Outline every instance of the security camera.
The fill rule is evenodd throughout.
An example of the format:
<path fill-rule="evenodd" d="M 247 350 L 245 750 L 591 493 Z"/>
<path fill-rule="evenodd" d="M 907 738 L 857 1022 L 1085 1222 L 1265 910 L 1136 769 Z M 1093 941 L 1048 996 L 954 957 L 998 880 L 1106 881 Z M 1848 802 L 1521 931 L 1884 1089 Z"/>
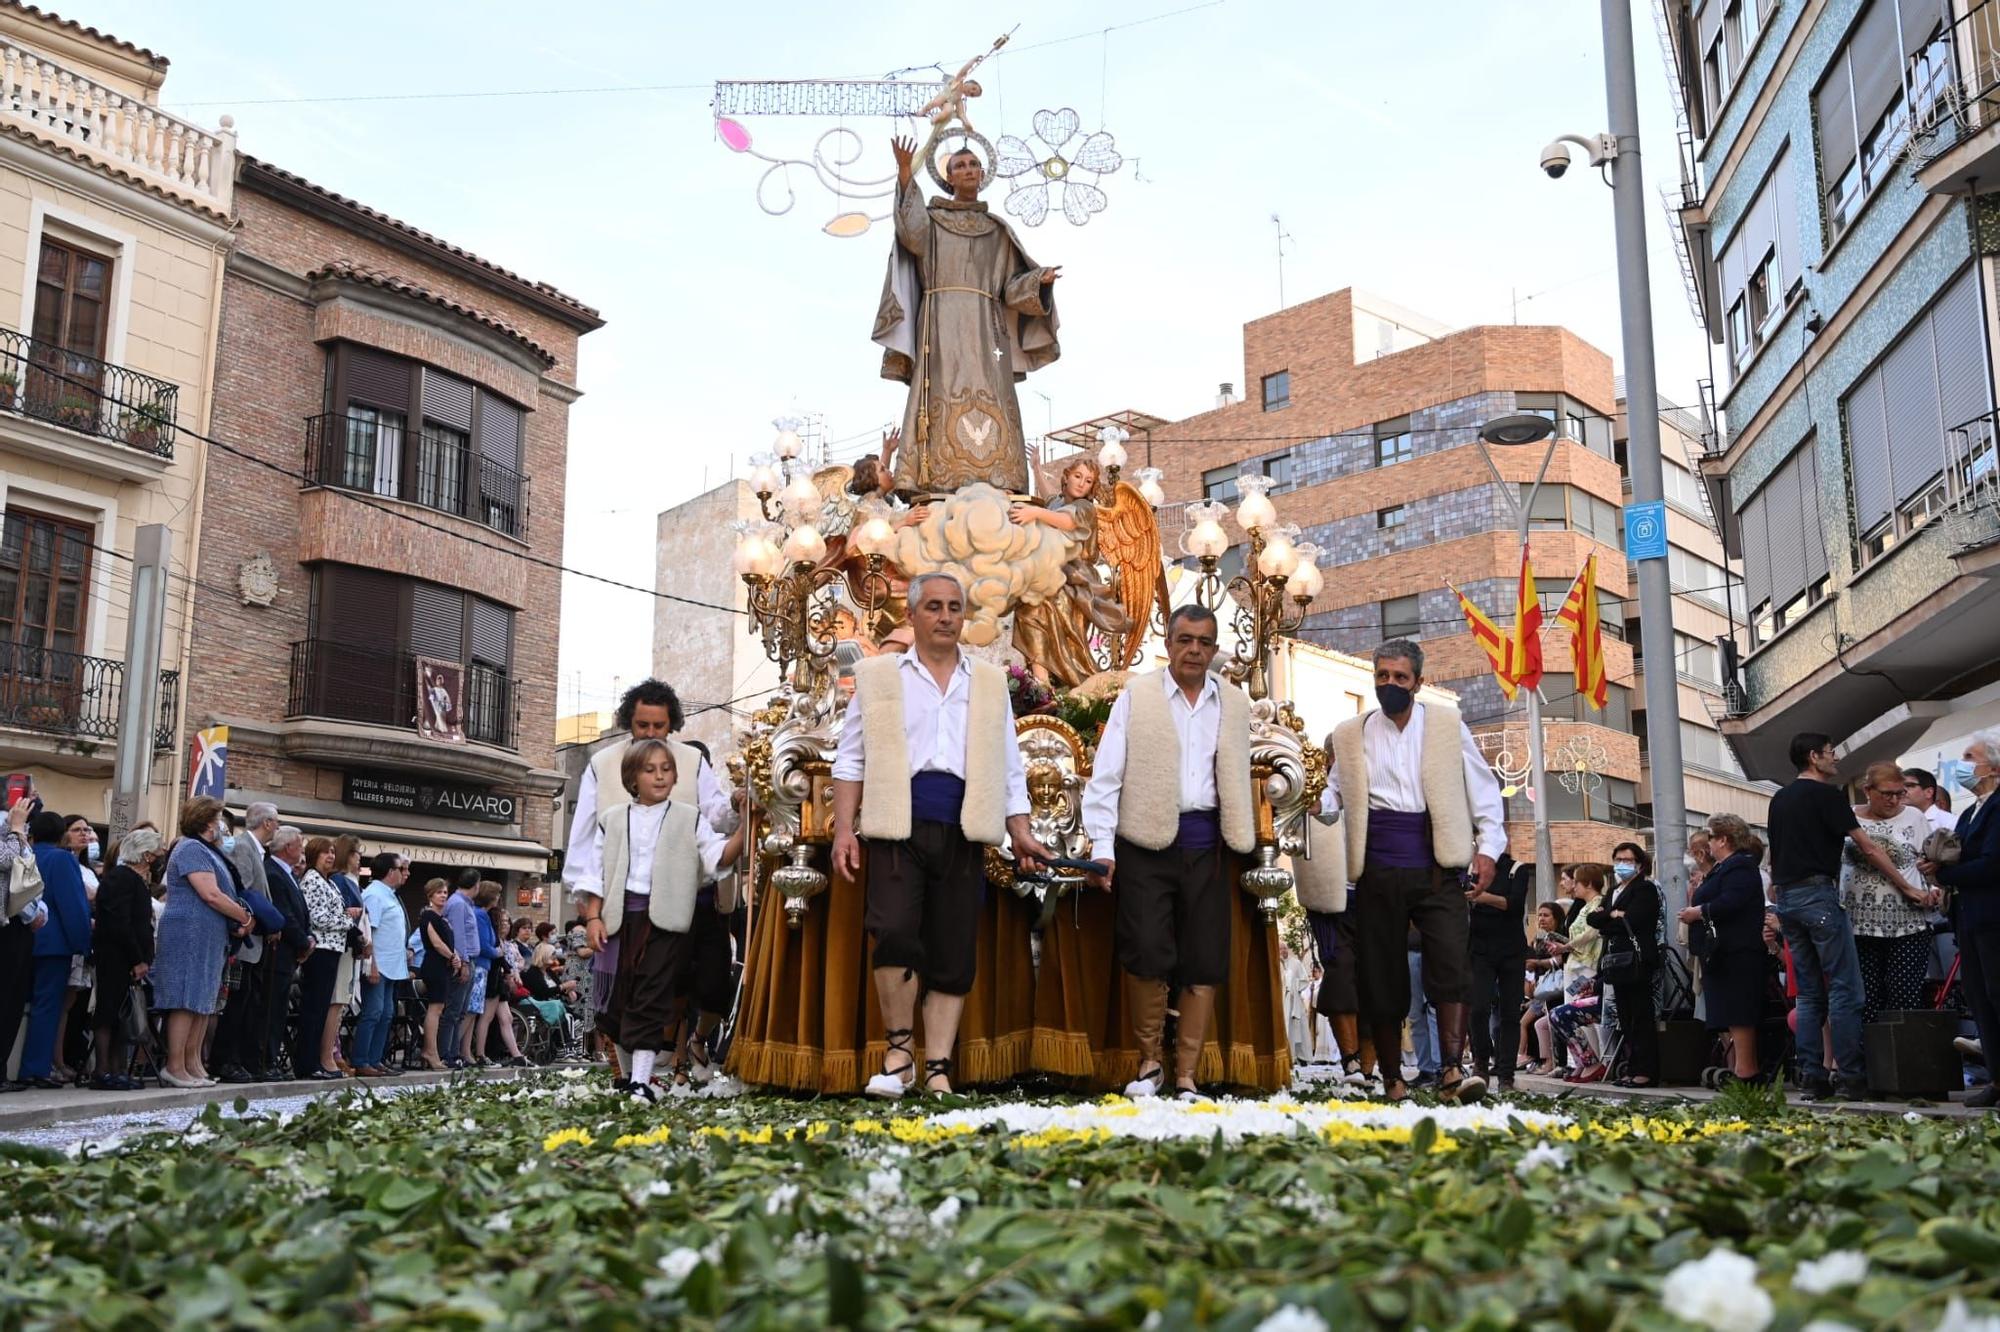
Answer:
<path fill-rule="evenodd" d="M 1541 167 L 1551 179 L 1559 179 L 1565 174 L 1571 164 L 1571 156 L 1567 147 L 1560 140 L 1545 146 L 1541 156 Z"/>

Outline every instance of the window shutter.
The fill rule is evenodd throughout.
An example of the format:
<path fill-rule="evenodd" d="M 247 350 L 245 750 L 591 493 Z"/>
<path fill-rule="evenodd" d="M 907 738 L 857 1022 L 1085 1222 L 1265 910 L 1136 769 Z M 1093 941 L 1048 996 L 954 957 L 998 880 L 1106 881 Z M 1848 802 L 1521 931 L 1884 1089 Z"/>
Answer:
<path fill-rule="evenodd" d="M 1803 548 L 1806 562 L 1805 581 L 1808 586 L 1829 574 L 1829 531 L 1822 514 L 1816 436 L 1809 436 L 1797 459 L 1800 476 L 1800 519 L 1804 537 Z"/>
<path fill-rule="evenodd" d="M 521 471 L 523 440 L 523 413 L 517 406 L 492 394 L 481 392 L 478 438 L 479 451 L 483 457 L 516 472 Z"/>
<path fill-rule="evenodd" d="M 316 638 L 362 642 L 382 639 L 385 629 L 394 624 L 399 608 L 399 580 L 392 575 L 376 570 L 338 564 L 321 564 L 315 571 L 315 610 L 312 629 Z"/>
<path fill-rule="evenodd" d="M 1850 36 L 1847 49 L 1852 68 L 1856 125 L 1861 136 L 1867 135 L 1902 88 L 1902 59 L 1897 30 L 1895 0 L 1873 0 Z"/>
<path fill-rule="evenodd" d="M 1948 0 L 1900 0 L 1901 46 L 1906 64 L 1924 48 L 1946 20 Z"/>
<path fill-rule="evenodd" d="M 459 662 L 464 661 L 464 619 L 465 593 L 431 583 L 417 582 L 412 584 L 411 615 L 409 646 L 413 654 Z"/>
<path fill-rule="evenodd" d="M 1927 316 L 1917 319 L 1885 359 L 1882 368 L 1884 411 L 1888 424 L 1890 467 L 1894 504 L 1913 497 L 1943 469 L 1943 438 L 1936 364 L 1931 337 L 1931 321 Z"/>
<path fill-rule="evenodd" d="M 1727 0 L 1706 0 L 1697 18 L 1699 52 L 1704 53 L 1708 50 L 1721 26 L 1723 13 Z"/>
<path fill-rule="evenodd" d="M 407 415 L 410 404 L 411 363 L 401 358 L 360 346 L 349 346 L 346 350 L 346 390 L 349 400 Z"/>
<path fill-rule="evenodd" d="M 474 387 L 470 382 L 426 367 L 423 373 L 423 413 L 425 418 L 470 433 Z"/>
<path fill-rule="evenodd" d="M 1854 162 L 1857 152 L 1848 59 L 1845 50 L 1833 61 L 1827 78 L 1815 95 L 1820 140 L 1822 171 L 1822 192 L 1828 192 Z"/>
<path fill-rule="evenodd" d="M 1819 532 L 1805 533 L 1801 519 L 1799 458 L 1796 454 L 1777 470 L 1765 488 L 1769 515 L 1768 536 L 1770 551 L 1771 582 L 1770 593 L 1774 608 L 1784 607 L 1807 586 L 1805 545 L 1820 538 Z"/>
<path fill-rule="evenodd" d="M 513 622 L 513 611 L 509 608 L 475 597 L 472 601 L 472 659 L 503 670 L 510 665 Z"/>
<path fill-rule="evenodd" d="M 1767 503 L 1768 491 L 1767 487 L 1754 494 L 1739 512 L 1739 522 L 1746 597 L 1750 607 L 1754 608 L 1769 598 L 1771 589 L 1771 571 L 1768 540 L 1769 517 Z"/>
<path fill-rule="evenodd" d="M 1942 423 L 1947 432 L 1985 413 L 1989 407 L 1985 341 L 1981 326 L 1979 295 L 1975 286 L 1979 272 L 1975 266 L 1960 277 L 1934 308 L 1932 317 L 1940 393 Z"/>
<path fill-rule="evenodd" d="M 1780 290 L 1772 293 L 1773 305 L 1778 303 L 1783 292 L 1801 278 L 1800 241 L 1793 161 L 1788 145 L 1779 155 L 1765 188 L 1772 205 L 1771 224 L 1779 258 Z"/>
<path fill-rule="evenodd" d="M 1879 369 L 1866 375 L 1847 400 L 1847 428 L 1850 470 L 1860 535 L 1868 532 L 1888 514 L 1892 505 L 1887 426 L 1883 416 L 1882 377 Z"/>

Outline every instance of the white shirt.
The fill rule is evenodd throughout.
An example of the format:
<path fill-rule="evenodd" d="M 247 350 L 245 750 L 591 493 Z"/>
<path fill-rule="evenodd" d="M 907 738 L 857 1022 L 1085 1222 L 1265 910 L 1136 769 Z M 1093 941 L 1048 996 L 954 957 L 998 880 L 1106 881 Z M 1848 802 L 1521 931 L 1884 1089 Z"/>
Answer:
<path fill-rule="evenodd" d="M 579 785 L 578 801 L 561 880 L 574 892 L 585 880 L 600 881 L 602 873 L 597 826 L 599 805 L 595 767 L 586 766 Z M 724 837 L 735 830 L 737 819 L 735 806 L 729 794 L 721 785 L 710 762 L 700 760 L 696 780 L 697 805 L 702 816 L 712 829 L 720 829 Z"/>
<path fill-rule="evenodd" d="M 1221 708 L 1219 688 L 1214 676 L 1206 676 L 1197 700 L 1190 705 L 1185 693 L 1168 672 L 1160 673 L 1179 744 L 1179 811 L 1213 810 L 1218 807 L 1215 766 Z M 1093 761 L 1093 771 L 1082 797 L 1082 821 L 1095 855 L 1110 855 L 1114 843 L 1127 756 L 1128 694 L 1121 692 L 1109 715 Z"/>
<path fill-rule="evenodd" d="M 907 750 L 912 774 L 934 770 L 964 779 L 971 673 L 969 662 L 962 650 L 943 690 L 912 649 L 899 658 Z M 848 701 L 831 775 L 837 780 L 862 781 L 865 777 L 866 756 L 863 735 L 861 694 L 857 691 Z M 1022 761 L 1010 717 L 1005 745 L 1007 815 L 1029 814 L 1030 808 Z"/>
<path fill-rule="evenodd" d="M 1368 714 L 1362 727 L 1369 790 L 1367 808 L 1408 813 L 1428 812 L 1420 778 L 1426 708 L 1420 701 L 1413 704 L 1409 722 L 1402 728 L 1378 709 Z M 1460 723 L 1462 757 L 1475 834 L 1475 852 L 1496 859 L 1508 846 L 1504 807 L 1497 779 L 1462 719 Z M 1339 815 L 1343 801 L 1341 772 L 1336 765 L 1331 772 L 1321 808 L 1323 818 Z"/>
<path fill-rule="evenodd" d="M 1955 832 L 1957 817 L 1935 803 L 1923 812 L 1930 828 L 1950 832 Z"/>
<path fill-rule="evenodd" d="M 654 860 L 669 802 L 649 806 L 633 802 L 609 815 L 613 818 L 624 817 L 628 820 L 628 863 L 624 891 L 632 895 L 649 896 L 652 886 Z M 726 838 L 713 830 L 705 816 L 697 813 L 695 831 L 702 883 L 713 882 L 722 859 Z M 576 892 L 601 898 L 606 894 L 602 878 L 602 851 L 604 832 L 600 826 L 592 837 L 594 858 L 591 878 L 579 880 L 574 886 Z"/>

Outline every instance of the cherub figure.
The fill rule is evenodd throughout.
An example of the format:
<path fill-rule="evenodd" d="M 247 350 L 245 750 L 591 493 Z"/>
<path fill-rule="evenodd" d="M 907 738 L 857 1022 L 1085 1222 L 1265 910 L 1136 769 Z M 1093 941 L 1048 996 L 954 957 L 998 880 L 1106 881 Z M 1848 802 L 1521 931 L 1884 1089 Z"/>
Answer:
<path fill-rule="evenodd" d="M 965 109 L 965 102 L 980 95 L 983 90 L 978 81 L 968 78 L 972 71 L 987 58 L 1005 44 L 1012 32 L 1000 36 L 988 51 L 971 59 L 949 80 L 942 91 L 919 109 L 918 114 L 940 129 L 955 118 L 966 131 L 973 132 L 974 128 Z"/>

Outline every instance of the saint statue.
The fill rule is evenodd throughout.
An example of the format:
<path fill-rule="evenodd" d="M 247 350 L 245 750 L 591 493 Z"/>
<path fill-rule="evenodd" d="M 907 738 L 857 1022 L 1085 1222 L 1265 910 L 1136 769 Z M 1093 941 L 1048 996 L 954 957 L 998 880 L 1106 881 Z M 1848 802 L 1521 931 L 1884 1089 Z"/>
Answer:
<path fill-rule="evenodd" d="M 872 336 L 884 349 L 882 375 L 910 385 L 892 480 L 895 491 L 915 497 L 947 494 L 979 481 L 1016 496 L 1029 494 L 1029 470 L 1015 383 L 1060 356 L 1052 286 L 1060 270 L 1035 265 L 1009 227 L 977 197 L 991 175 L 970 144 L 984 140 L 962 129 L 964 140 L 946 157 L 944 175 L 952 195 L 925 200 L 912 169 L 917 152 L 914 139 L 894 139 L 898 184 L 895 208 L 896 237 Z M 935 152 L 944 132 L 941 125 L 924 152 L 936 177 Z"/>

